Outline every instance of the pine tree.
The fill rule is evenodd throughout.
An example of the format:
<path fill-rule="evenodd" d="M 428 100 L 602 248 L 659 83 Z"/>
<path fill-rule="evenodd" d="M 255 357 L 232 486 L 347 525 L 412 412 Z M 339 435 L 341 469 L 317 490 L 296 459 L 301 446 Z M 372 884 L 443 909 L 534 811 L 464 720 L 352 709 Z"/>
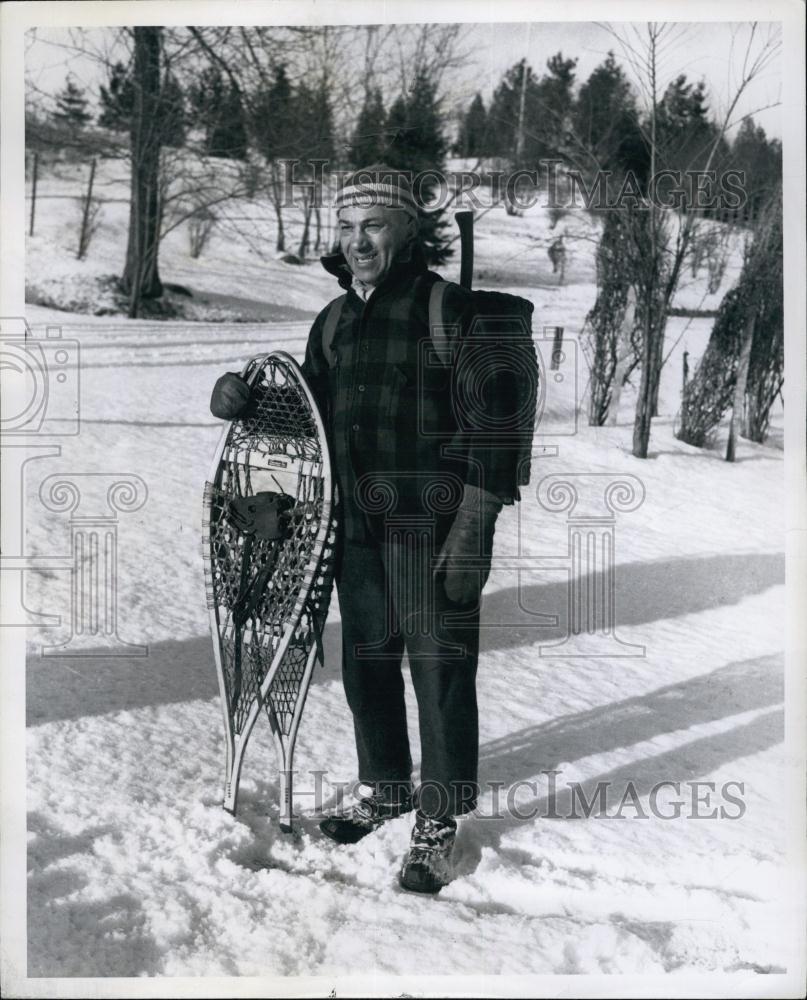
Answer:
<path fill-rule="evenodd" d="M 525 120 L 534 120 L 537 116 L 535 109 L 537 86 L 533 71 L 526 59 L 522 59 L 508 70 L 494 92 L 488 114 L 488 139 L 491 151 L 514 162 L 539 158 L 541 150 L 535 146 L 536 135 L 525 128 Z"/>
<path fill-rule="evenodd" d="M 334 160 L 335 152 L 333 114 L 330 97 L 330 88 L 326 79 L 321 82 L 315 93 L 313 103 L 313 130 L 314 142 L 309 157 L 328 161 L 329 163 Z"/>
<path fill-rule="evenodd" d="M 132 82 L 130 70 L 121 62 L 117 62 L 110 71 L 108 81 L 108 86 L 100 85 L 100 96 L 101 112 L 98 118 L 98 124 L 102 127 L 117 131 L 125 132 L 130 130 L 135 97 L 134 87 Z"/>
<path fill-rule="evenodd" d="M 656 125 L 657 144 L 660 157 L 659 167 L 674 169 L 698 169 L 707 156 L 716 127 L 709 120 L 704 81 L 694 85 L 688 82 L 685 74 L 680 74 L 667 88 L 658 107 Z"/>
<path fill-rule="evenodd" d="M 399 95 L 390 107 L 386 120 L 385 128 L 384 159 L 396 158 L 396 151 L 401 151 L 400 156 L 405 156 L 409 126 L 409 120 L 407 102 L 403 95 Z"/>
<path fill-rule="evenodd" d="M 352 136 L 348 154 L 349 163 L 357 168 L 382 160 L 385 142 L 385 113 L 380 89 L 377 88 L 367 93 Z"/>
<path fill-rule="evenodd" d="M 297 253 L 300 258 L 305 258 L 311 241 L 310 228 L 312 212 L 316 215 L 317 224 L 316 249 L 321 238 L 321 218 L 319 209 L 322 202 L 322 185 L 323 168 L 321 164 L 315 169 L 310 161 L 325 161 L 325 170 L 334 157 L 333 120 L 327 79 L 323 79 L 314 92 L 303 82 L 299 83 L 293 95 L 292 103 L 295 132 L 289 147 L 289 153 L 298 161 L 295 167 L 295 177 L 306 182 L 300 189 L 303 213 L 303 228 Z"/>
<path fill-rule="evenodd" d="M 290 125 L 285 143 L 286 155 L 306 161 L 316 159 L 332 161 L 334 154 L 333 119 L 327 83 L 323 82 L 313 91 L 302 81 L 290 97 Z"/>
<path fill-rule="evenodd" d="M 286 72 L 285 66 L 281 64 L 275 70 L 275 78 L 271 86 L 258 99 L 252 118 L 252 125 L 260 150 L 267 160 L 274 161 L 292 156 L 297 132 L 294 103 L 291 85 Z"/>
<path fill-rule="evenodd" d="M 574 102 L 572 90 L 575 77 L 574 70 L 578 59 L 565 59 L 559 51 L 547 61 L 547 72 L 537 84 L 534 98 L 525 108 L 525 125 L 529 132 L 537 137 L 540 148 L 539 157 L 558 157 L 566 143 L 566 134 L 571 123 L 571 116 Z"/>
<path fill-rule="evenodd" d="M 250 129 L 258 149 L 269 165 L 270 180 L 269 191 L 275 213 L 277 226 L 276 249 L 281 252 L 285 251 L 285 232 L 282 209 L 285 188 L 283 175 L 284 169 L 282 161 L 294 156 L 298 136 L 295 118 L 295 103 L 290 82 L 286 73 L 285 66 L 281 64 L 275 68 L 275 77 L 272 85 L 255 101 L 250 119 Z"/>
<path fill-rule="evenodd" d="M 572 129 L 577 144 L 581 145 L 584 153 L 592 156 L 598 169 L 610 170 L 618 175 L 632 169 L 643 185 L 647 169 L 647 156 L 638 119 L 636 103 L 625 73 L 610 51 L 602 64 L 596 67 L 582 85 L 572 112 Z"/>
<path fill-rule="evenodd" d="M 197 84 L 190 89 L 189 96 L 194 118 L 205 131 L 205 150 L 208 155 L 219 158 L 244 160 L 247 154 L 247 132 L 241 95 L 231 82 L 225 83 L 217 67 L 208 67 L 202 73 Z"/>
<path fill-rule="evenodd" d="M 169 71 L 165 73 L 160 93 L 160 108 L 159 125 L 161 132 L 163 144 L 170 147 L 177 148 L 184 146 L 186 138 L 186 123 L 185 100 L 183 91 L 177 80 Z"/>
<path fill-rule="evenodd" d="M 730 168 L 744 172 L 744 188 L 747 194 L 747 201 L 742 210 L 742 218 L 746 220 L 758 218 L 761 210 L 780 181 L 782 166 L 782 155 L 781 144 L 777 139 L 768 140 L 764 128 L 755 125 L 753 117 L 749 116 L 743 120 L 731 149 L 729 160 Z"/>
<path fill-rule="evenodd" d="M 87 125 L 92 119 L 92 115 L 87 111 L 88 103 L 84 90 L 76 85 L 72 78 L 67 76 L 65 88 L 56 96 L 56 103 L 57 109 L 53 115 L 56 120 L 67 126 L 80 129 Z"/>
<path fill-rule="evenodd" d="M 414 178 L 421 172 L 443 170 L 448 146 L 443 131 L 435 84 L 427 72 L 421 71 L 416 76 L 408 97 L 399 96 L 390 109 L 386 124 L 387 140 L 384 157 L 389 165 L 399 170 L 410 172 Z M 420 241 L 429 264 L 441 264 L 453 253 L 447 247 L 445 208 L 421 212 L 420 227 Z M 427 205 L 434 197 L 434 184 L 427 181 L 415 192 Z"/>
<path fill-rule="evenodd" d="M 466 158 L 475 157 L 482 157 L 489 155 L 488 130 L 488 118 L 483 99 L 478 92 L 471 103 L 462 121 L 458 138 L 455 148 L 458 156 Z"/>
<path fill-rule="evenodd" d="M 241 95 L 232 84 L 227 84 L 221 99 L 217 116 L 210 130 L 208 143 L 210 155 L 226 159 L 245 160 L 247 156 L 248 141 Z"/>

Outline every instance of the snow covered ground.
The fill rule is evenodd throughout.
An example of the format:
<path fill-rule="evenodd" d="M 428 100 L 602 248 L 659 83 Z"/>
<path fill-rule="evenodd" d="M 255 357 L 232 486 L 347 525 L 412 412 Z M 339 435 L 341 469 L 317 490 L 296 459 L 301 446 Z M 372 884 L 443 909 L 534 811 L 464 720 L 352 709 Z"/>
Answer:
<path fill-rule="evenodd" d="M 201 492 L 220 429 L 206 407 L 216 375 L 269 348 L 302 354 L 309 319 L 231 326 L 79 316 L 31 306 L 28 319 L 37 331 L 52 323 L 81 344 L 81 434 L 61 441 L 61 456 L 28 466 L 26 554 L 68 554 L 68 515 L 45 510 L 38 493 L 42 477 L 56 473 L 135 473 L 145 481 L 149 498 L 140 510 L 119 515 L 119 636 L 127 643 L 149 644 L 146 658 L 42 657 L 40 648 L 69 638 L 70 578 L 63 570 L 27 574 L 27 605 L 63 617 L 63 626 L 33 633 L 27 673 L 29 854 L 28 973 L 31 977 L 453 975 L 735 973 L 739 992 L 752 991 L 748 976 L 784 972 L 792 961 L 782 809 L 789 762 L 783 754 L 784 547 L 782 454 L 777 430 L 766 447 L 741 440 L 737 464 L 678 442 L 672 433 L 684 348 L 694 363 L 708 338 L 710 320 L 670 319 L 660 418 L 654 422 L 650 459 L 639 462 L 630 453 L 633 393 L 625 390 L 618 426 L 590 429 L 581 415 L 575 433 L 546 438 L 558 451 L 535 459 L 532 484 L 520 506 L 502 512 L 496 555 L 521 558 L 527 568 L 494 569 L 485 594 L 479 679 L 482 803 L 459 827 L 455 880 L 434 900 L 404 894 L 397 886 L 396 867 L 408 841 L 411 820 L 402 817 L 355 846 L 339 847 L 318 835 L 313 772 L 321 771 L 326 806 L 337 782 L 355 779 L 352 727 L 340 680 L 338 608 L 334 602 L 326 632 L 326 667 L 316 672 L 296 750 L 298 831 L 287 837 L 278 828 L 276 765 L 265 719 L 258 723 L 247 752 L 237 818 L 220 809 L 224 743 L 206 611 L 200 545 Z M 646 647 L 644 656 L 565 659 L 539 647 L 564 637 L 567 623 L 567 573 L 529 565 L 529 558 L 567 554 L 567 515 L 544 510 L 534 488 L 549 474 L 639 477 L 646 493 L 641 507 L 616 516 L 616 630 L 623 642 Z M 243 260 L 211 257 L 210 271 L 250 289 L 250 297 L 315 313 L 333 293 L 329 278 L 315 268 Z M 554 285 L 542 252 L 535 277 L 520 269 L 509 288 L 535 301 L 537 325 L 563 325 L 573 339 L 594 299 L 592 245 L 582 242 L 565 286 Z M 478 265 L 492 273 L 519 244 L 513 226 L 545 234 L 546 224 L 491 212 L 479 226 Z M 609 782 L 607 816 L 570 818 L 572 781 L 591 795 L 599 781 Z M 189 258 L 168 250 L 162 276 L 188 284 Z M 496 783 L 502 807 L 511 788 L 522 814 L 492 818 Z M 46 230 L 28 262 L 44 261 Z M 546 429 L 563 432 L 560 405 Z M 411 730 L 417 755 L 415 705 L 409 699 Z M 587 373 L 581 356 L 576 385 L 583 390 Z M 638 796 L 615 816 L 630 787 Z M 558 795 L 548 797 L 552 770 Z M 551 627 L 539 615 L 559 616 Z"/>

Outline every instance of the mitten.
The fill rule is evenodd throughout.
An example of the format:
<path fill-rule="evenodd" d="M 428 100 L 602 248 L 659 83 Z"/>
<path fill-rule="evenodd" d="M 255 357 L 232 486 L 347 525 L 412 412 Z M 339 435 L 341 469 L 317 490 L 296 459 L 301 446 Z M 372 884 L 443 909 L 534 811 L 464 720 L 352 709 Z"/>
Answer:
<path fill-rule="evenodd" d="M 232 372 L 227 372 L 218 379 L 213 390 L 210 403 L 210 410 L 215 417 L 226 420 L 234 420 L 245 412 L 250 401 L 250 389 L 246 382 L 239 374 Z"/>
<path fill-rule="evenodd" d="M 461 503 L 439 555 L 434 573 L 442 578 L 446 595 L 452 603 L 465 605 L 478 603 L 483 588 L 489 575 L 496 519 L 502 507 L 502 502 L 496 495 L 466 483 Z M 468 559 L 482 560 L 482 566 L 463 566 L 462 561 Z"/>

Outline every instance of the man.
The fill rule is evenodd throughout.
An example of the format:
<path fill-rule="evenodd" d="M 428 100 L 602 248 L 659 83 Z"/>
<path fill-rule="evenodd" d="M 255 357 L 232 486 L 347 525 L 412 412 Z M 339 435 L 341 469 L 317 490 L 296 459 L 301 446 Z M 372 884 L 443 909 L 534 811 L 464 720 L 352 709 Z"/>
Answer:
<path fill-rule="evenodd" d="M 336 199 L 340 252 L 321 260 L 347 293 L 320 312 L 310 333 L 303 367 L 325 416 L 340 500 L 341 550 L 336 579 L 342 619 L 344 688 L 354 721 L 359 781 L 366 791 L 355 805 L 322 821 L 321 832 L 340 844 L 355 843 L 392 818 L 416 808 L 411 844 L 398 877 L 402 886 L 410 891 L 435 893 L 448 882 L 458 816 L 473 810 L 477 799 L 478 723 L 475 683 L 479 638 L 479 598 L 488 574 L 496 518 L 503 503 L 514 501 L 510 479 L 483 448 L 475 452 L 459 413 L 459 396 L 465 396 L 462 373 L 437 363 L 430 352 L 429 300 L 438 275 L 428 270 L 418 243 L 418 210 L 407 178 L 388 166 L 373 165 L 349 176 Z M 406 650 L 417 700 L 421 748 L 421 784 L 413 791 L 401 661 Z M 229 373 L 218 382 L 211 407 L 217 416 L 232 418 L 249 399 L 245 384 Z M 446 286 L 442 315 L 448 324 L 465 331 L 472 317 L 472 295 L 454 284 Z"/>

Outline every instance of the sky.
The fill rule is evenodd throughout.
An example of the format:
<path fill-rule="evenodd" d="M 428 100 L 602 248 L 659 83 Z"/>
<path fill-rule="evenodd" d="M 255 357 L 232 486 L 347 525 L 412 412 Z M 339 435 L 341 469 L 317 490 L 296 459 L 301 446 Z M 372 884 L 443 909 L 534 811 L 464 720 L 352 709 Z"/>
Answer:
<path fill-rule="evenodd" d="M 592 22 L 552 23 L 474 25 L 469 32 L 476 72 L 468 75 L 465 82 L 469 99 L 478 88 L 487 101 L 505 71 L 525 56 L 536 72 L 543 72 L 548 58 L 559 51 L 578 60 L 576 72 L 578 82 L 585 80 L 594 68 L 604 60 L 609 49 L 613 49 L 618 60 L 632 76 L 627 60 L 617 41 L 602 24 Z M 749 32 L 748 24 L 682 24 L 671 35 L 660 60 L 662 87 L 681 72 L 693 80 L 706 79 L 710 94 L 712 110 L 725 109 L 729 95 L 736 87 L 737 77 Z M 781 99 L 781 58 L 771 65 L 764 78 L 756 81 L 738 107 L 739 115 L 747 114 L 765 105 L 773 104 Z M 770 108 L 754 115 L 755 121 L 763 126 L 768 135 L 782 138 L 781 108 Z M 643 32 L 644 25 L 615 25 L 625 35 L 634 27 Z"/>
<path fill-rule="evenodd" d="M 506 70 L 525 56 L 537 73 L 543 73 L 547 58 L 559 51 L 578 60 L 576 71 L 578 84 L 585 80 L 611 49 L 636 84 L 636 77 L 620 44 L 604 24 L 594 22 L 468 24 L 463 44 L 468 56 L 466 64 L 445 81 L 447 104 L 466 106 L 478 90 L 487 102 Z M 706 80 L 713 117 L 721 118 L 735 89 L 750 30 L 748 23 L 681 23 L 674 26 L 662 43 L 659 65 L 661 89 L 678 74 L 685 73 L 690 80 Z M 93 88 L 99 82 L 97 65 L 60 45 L 68 39 L 65 32 L 54 29 L 37 29 L 37 39 L 28 43 L 25 68 L 37 87 L 52 93 L 62 88 L 67 71 L 72 72 L 78 81 Z M 754 81 L 740 101 L 733 119 L 751 113 L 770 137 L 782 137 L 782 112 L 776 105 L 781 98 L 781 57 L 776 58 L 760 78 Z M 643 24 L 614 25 L 621 35 L 636 39 L 646 31 Z M 104 28 L 92 33 L 104 44 Z M 771 26 L 762 24 L 760 32 L 767 32 Z"/>

